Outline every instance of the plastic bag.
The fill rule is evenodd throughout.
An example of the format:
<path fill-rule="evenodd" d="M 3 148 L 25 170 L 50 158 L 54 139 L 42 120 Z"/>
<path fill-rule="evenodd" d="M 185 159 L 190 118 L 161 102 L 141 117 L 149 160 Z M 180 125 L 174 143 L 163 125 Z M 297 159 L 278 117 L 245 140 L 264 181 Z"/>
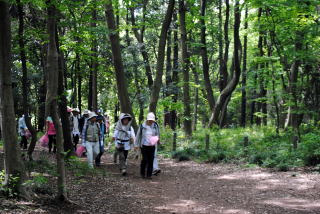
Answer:
<path fill-rule="evenodd" d="M 78 157 L 82 157 L 82 156 L 85 151 L 85 147 L 81 145 L 77 147 L 76 154 Z"/>
<path fill-rule="evenodd" d="M 49 139 L 48 135 L 46 134 L 42 136 L 39 140 L 40 145 L 43 147 L 48 147 Z"/>
<path fill-rule="evenodd" d="M 149 140 L 149 141 L 152 146 L 156 145 L 159 141 L 159 137 L 157 136 L 151 136 Z"/>

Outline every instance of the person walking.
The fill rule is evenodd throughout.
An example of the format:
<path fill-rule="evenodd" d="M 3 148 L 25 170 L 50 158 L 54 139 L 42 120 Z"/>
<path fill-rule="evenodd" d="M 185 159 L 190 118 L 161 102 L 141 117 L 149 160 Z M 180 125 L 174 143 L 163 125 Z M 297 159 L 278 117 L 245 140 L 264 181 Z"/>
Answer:
<path fill-rule="evenodd" d="M 132 117 L 130 114 L 126 113 L 120 113 L 120 118 L 116 125 L 113 137 L 113 141 L 115 142 L 115 146 L 118 154 L 119 155 L 120 165 L 120 170 L 123 176 L 127 175 L 127 161 L 128 153 L 131 148 L 131 144 L 135 143 L 134 142 L 135 135 L 133 127 L 131 125 L 132 121 Z"/>
<path fill-rule="evenodd" d="M 153 168 L 153 164 L 155 155 L 156 144 L 160 144 L 160 133 L 159 126 L 156 122 L 156 120 L 155 116 L 153 112 L 149 112 L 147 116 L 147 120 L 142 124 L 139 127 L 136 138 L 135 143 L 135 148 L 141 148 L 142 158 L 140 166 L 140 174 L 142 178 L 152 179 Z"/>
<path fill-rule="evenodd" d="M 103 121 L 103 116 L 99 116 L 98 114 L 97 118 L 97 121 L 100 127 L 100 142 L 99 140 L 100 148 L 99 146 L 100 150 L 100 151 L 96 158 L 95 157 L 95 162 L 96 166 L 100 166 L 101 164 L 101 158 L 104 152 L 104 143 L 105 129 L 105 125 Z"/>
<path fill-rule="evenodd" d="M 48 116 L 46 120 L 46 132 L 48 136 L 49 140 L 48 146 L 49 150 L 49 153 L 51 153 L 52 149 L 53 146 L 53 153 L 56 153 L 56 130 L 53 122 L 52 117 Z"/>
<path fill-rule="evenodd" d="M 19 118 L 18 125 L 18 132 L 21 138 L 20 145 L 21 148 L 23 149 L 27 149 L 28 140 L 27 139 L 27 133 L 28 129 L 26 125 L 25 118 L 25 116 L 23 115 Z"/>
<path fill-rule="evenodd" d="M 79 119 L 80 121 L 80 115 L 79 117 L 80 112 L 78 108 L 76 108 L 72 110 L 72 114 L 70 118 L 72 125 L 72 136 L 74 147 L 75 152 L 77 149 L 77 144 L 79 143 L 80 135 L 80 124 Z"/>
<path fill-rule="evenodd" d="M 95 159 L 100 152 L 100 142 L 99 144 L 100 139 L 100 135 L 101 135 L 100 131 L 100 127 L 96 119 L 97 115 L 93 112 L 92 111 L 89 115 L 89 117 L 86 125 L 84 128 L 83 144 L 85 145 L 87 153 L 87 158 L 89 166 L 89 167 L 93 168 L 94 167 L 93 164 Z"/>

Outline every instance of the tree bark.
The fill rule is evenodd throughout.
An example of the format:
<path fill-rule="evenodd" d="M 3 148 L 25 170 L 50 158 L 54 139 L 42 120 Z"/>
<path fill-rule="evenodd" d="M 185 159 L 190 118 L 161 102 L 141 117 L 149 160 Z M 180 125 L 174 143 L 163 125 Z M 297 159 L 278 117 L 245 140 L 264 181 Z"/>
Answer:
<path fill-rule="evenodd" d="M 121 54 L 120 45 L 120 40 L 116 25 L 115 26 L 115 21 L 113 9 L 112 2 L 111 0 L 108 0 L 106 4 L 106 14 L 107 24 L 110 31 L 109 36 L 109 40 L 110 38 L 112 52 L 115 71 L 117 83 L 118 93 L 118 98 L 120 102 L 120 107 L 122 112 L 131 114 L 132 115 L 134 119 L 132 125 L 136 131 L 138 127 L 134 116 L 128 93 L 128 86 L 126 78 L 124 72 L 124 68 Z"/>
<path fill-rule="evenodd" d="M 143 58 L 145 69 L 145 73 L 147 77 L 148 85 L 148 86 L 151 91 L 153 83 L 152 72 L 151 68 L 148 54 L 145 46 L 144 39 L 144 27 L 141 28 L 139 34 L 139 30 L 136 25 L 135 14 L 134 15 L 135 9 L 136 8 L 132 8 L 130 9 L 131 13 L 131 22 L 133 26 L 133 29 L 132 27 L 135 36 L 139 44 L 139 49 Z M 148 1 L 144 1 L 143 6 L 143 17 L 145 14 L 145 12 L 147 4 Z"/>
<path fill-rule="evenodd" d="M 221 70 L 220 71 L 220 76 L 219 85 L 220 91 L 224 91 L 223 90 L 226 86 L 228 82 L 228 66 L 229 48 L 229 42 L 230 44 L 229 37 L 229 23 L 230 11 L 230 7 L 229 0 L 226 0 L 225 5 L 226 3 L 226 14 L 224 26 L 224 36 L 225 44 L 224 49 L 225 47 L 224 53 L 224 57 Z"/>
<path fill-rule="evenodd" d="M 239 31 L 240 25 L 240 17 L 239 0 L 235 0 L 234 17 L 234 64 L 235 72 L 232 79 L 223 90 L 219 96 L 209 122 L 209 127 L 212 127 L 215 122 L 218 126 L 220 124 L 219 123 L 218 119 L 221 113 L 223 107 L 226 101 L 227 102 L 228 101 L 228 97 L 231 96 L 237 85 L 241 74 L 240 61 L 239 53 L 240 43 Z"/>
<path fill-rule="evenodd" d="M 183 71 L 183 81 L 184 79 L 183 88 L 183 92 L 184 114 L 184 129 L 185 133 L 188 137 L 192 135 L 192 127 L 191 112 L 190 99 L 189 78 L 190 61 L 187 44 L 187 35 L 186 24 L 185 20 L 186 8 L 184 0 L 179 0 L 179 16 L 181 40 L 181 59 Z"/>
<path fill-rule="evenodd" d="M 172 91 L 173 95 L 172 99 L 174 103 L 177 103 L 179 94 L 179 89 L 178 85 L 179 81 L 179 56 L 178 37 L 178 33 L 177 18 L 177 14 L 178 13 L 174 12 L 173 17 L 174 30 L 173 41 L 173 61 L 172 80 Z M 177 126 L 177 113 L 176 109 L 175 109 L 170 112 L 171 118 L 171 125 L 170 123 L 171 129 L 175 131 Z"/>
<path fill-rule="evenodd" d="M 243 127 L 247 126 L 246 125 L 246 121 L 247 103 L 247 94 L 246 90 L 247 84 L 246 85 L 247 79 L 247 39 L 248 20 L 248 6 L 246 6 L 245 13 L 245 24 L 244 28 L 246 32 L 245 33 L 244 38 L 243 57 L 242 79 L 242 88 L 241 107 L 241 112 L 240 125 Z"/>
<path fill-rule="evenodd" d="M 94 36 L 94 38 L 92 42 L 92 49 L 91 47 L 92 55 L 91 62 L 92 86 L 91 84 L 92 95 L 91 100 L 92 98 L 92 105 L 90 109 L 94 111 L 97 111 L 98 109 L 97 94 L 97 81 L 98 63 L 98 52 L 97 47 L 98 45 L 97 40 Z M 93 5 L 94 9 L 92 11 L 92 21 L 91 26 L 92 28 L 96 28 L 97 26 L 96 21 L 97 23 L 97 11 L 95 7 L 96 7 L 96 0 L 93 1 Z"/>
<path fill-rule="evenodd" d="M 19 177 L 17 184 L 16 189 L 20 197 L 29 198 L 28 192 L 23 184 L 26 179 L 26 175 L 24 165 L 21 158 L 21 153 L 18 147 L 17 140 L 18 142 L 16 127 L 14 108 L 12 85 L 11 62 L 11 31 L 9 11 L 9 5 L 7 1 L 0 1 L 0 105 L 1 121 L 1 130 L 4 143 L 4 161 L 5 179 L 3 184 L 6 186 L 9 185 L 10 178 Z"/>
<path fill-rule="evenodd" d="M 158 48 L 158 54 L 156 70 L 156 75 L 152 88 L 150 100 L 149 110 L 150 112 L 154 112 L 156 114 L 157 103 L 159 98 L 159 95 L 162 84 L 163 69 L 164 63 L 165 53 L 165 49 L 167 37 L 167 33 L 171 22 L 174 9 L 175 0 L 170 0 L 169 3 L 164 20 L 162 24 Z"/>
<path fill-rule="evenodd" d="M 58 191 L 57 198 L 62 201 L 67 200 L 66 187 L 66 179 L 64 158 L 63 149 L 63 134 L 62 125 L 58 113 L 58 102 L 57 104 L 58 86 L 59 69 L 58 60 L 58 54 L 56 40 L 56 9 L 54 3 L 50 0 L 48 0 L 47 4 L 48 8 L 47 10 L 48 14 L 47 27 L 49 39 L 47 59 L 48 79 L 47 84 L 46 109 L 46 116 L 50 115 L 53 119 L 54 124 L 57 131 L 56 141 L 57 151 L 56 155 L 57 165 L 58 178 L 57 183 L 57 187 Z"/>
<path fill-rule="evenodd" d="M 206 29 L 205 16 L 206 6 L 207 0 L 201 0 L 201 12 L 200 10 L 201 17 L 200 21 L 201 25 L 201 45 L 202 43 L 201 50 L 202 62 L 203 70 L 203 74 L 206 92 L 207 98 L 210 108 L 211 112 L 213 110 L 215 103 L 214 97 L 210 80 L 209 69 L 208 57 L 206 39 Z"/>

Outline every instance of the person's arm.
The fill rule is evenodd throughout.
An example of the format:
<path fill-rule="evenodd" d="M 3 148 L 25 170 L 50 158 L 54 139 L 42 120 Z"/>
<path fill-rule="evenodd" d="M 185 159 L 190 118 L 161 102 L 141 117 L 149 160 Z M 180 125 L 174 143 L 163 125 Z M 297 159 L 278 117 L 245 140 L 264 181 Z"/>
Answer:
<path fill-rule="evenodd" d="M 133 127 L 131 127 L 130 132 L 131 139 L 130 140 L 131 143 L 134 143 L 135 139 L 135 133 Z"/>
<path fill-rule="evenodd" d="M 137 148 L 141 147 L 141 133 L 142 131 L 141 126 L 140 126 L 137 132 L 137 134 L 135 138 L 134 145 L 135 148 Z"/>

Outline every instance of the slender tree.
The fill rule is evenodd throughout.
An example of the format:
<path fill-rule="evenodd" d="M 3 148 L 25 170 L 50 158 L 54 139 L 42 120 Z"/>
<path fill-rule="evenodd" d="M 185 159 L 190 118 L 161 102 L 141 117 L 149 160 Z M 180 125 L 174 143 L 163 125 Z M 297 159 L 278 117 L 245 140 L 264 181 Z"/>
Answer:
<path fill-rule="evenodd" d="M 64 158 L 63 149 L 63 131 L 62 126 L 58 112 L 58 103 L 57 99 L 58 91 L 58 83 L 59 73 L 58 56 L 56 36 L 56 19 L 57 13 L 55 5 L 55 1 L 47 0 L 47 10 L 48 14 L 47 19 L 48 42 L 47 63 L 48 75 L 47 84 L 46 107 L 46 116 L 50 115 L 53 119 L 54 125 L 57 132 L 56 142 L 57 150 L 56 156 L 57 164 L 58 178 L 57 183 L 57 187 L 58 191 L 57 198 L 62 201 L 67 200 L 66 187 L 66 179 Z"/>
<path fill-rule="evenodd" d="M 109 40 L 110 38 L 112 52 L 115 71 L 116 79 L 117 80 L 118 98 L 120 102 L 120 107 L 122 112 L 130 113 L 133 117 L 134 118 L 133 122 L 133 126 L 136 131 L 138 129 L 137 124 L 133 114 L 132 107 L 128 93 L 128 85 L 124 72 L 124 68 L 121 54 L 120 45 L 120 40 L 115 21 L 112 2 L 111 0 L 107 0 L 106 7 L 105 5 L 106 11 L 106 15 L 107 25 L 109 29 Z"/>
<path fill-rule="evenodd" d="M 168 6 L 164 20 L 162 24 L 158 48 L 158 54 L 156 70 L 156 76 L 153 85 L 151 93 L 149 109 L 150 112 L 156 112 L 157 105 L 159 97 L 160 90 L 162 85 L 163 67 L 164 66 L 165 50 L 166 43 L 168 32 L 172 18 L 173 12 L 174 10 L 175 0 L 170 0 Z"/>
<path fill-rule="evenodd" d="M 21 158 L 21 154 L 16 142 L 17 142 L 17 135 L 14 109 L 13 94 L 12 90 L 11 59 L 11 32 L 9 10 L 9 3 L 5 0 L 0 0 L 0 105 L 1 121 L 1 132 L 4 143 L 4 162 L 5 176 L 4 185 L 6 186 L 10 184 L 12 178 L 17 177 L 19 178 L 17 184 L 16 189 L 21 197 L 27 198 L 30 196 L 26 190 L 24 185 L 22 185 L 26 179 L 26 175 L 24 165 Z"/>

